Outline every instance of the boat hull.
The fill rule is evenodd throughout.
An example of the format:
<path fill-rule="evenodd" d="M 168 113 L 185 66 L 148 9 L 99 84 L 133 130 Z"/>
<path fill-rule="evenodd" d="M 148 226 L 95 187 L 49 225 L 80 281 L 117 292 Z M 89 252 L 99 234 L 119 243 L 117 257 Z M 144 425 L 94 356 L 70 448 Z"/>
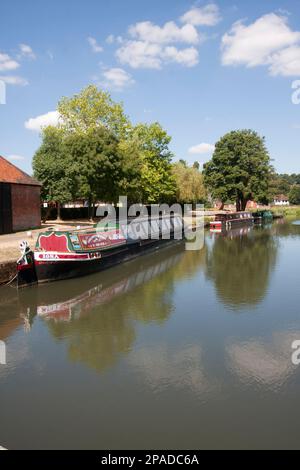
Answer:
<path fill-rule="evenodd" d="M 237 227 L 248 226 L 249 226 L 253 225 L 254 221 L 253 217 L 248 219 L 236 219 L 224 221 L 215 221 L 210 223 L 210 228 L 212 231 L 217 230 L 221 231 L 225 229 L 229 229 Z"/>
<path fill-rule="evenodd" d="M 93 258 L 76 260 L 76 257 L 66 260 L 62 259 L 52 260 L 35 260 L 35 270 L 38 283 L 43 283 L 66 279 L 74 278 L 91 274 L 107 269 L 123 262 L 129 261 L 152 250 L 156 250 L 173 244 L 178 240 L 147 240 L 121 246 L 117 247 L 106 252 L 102 251 L 100 256 Z"/>

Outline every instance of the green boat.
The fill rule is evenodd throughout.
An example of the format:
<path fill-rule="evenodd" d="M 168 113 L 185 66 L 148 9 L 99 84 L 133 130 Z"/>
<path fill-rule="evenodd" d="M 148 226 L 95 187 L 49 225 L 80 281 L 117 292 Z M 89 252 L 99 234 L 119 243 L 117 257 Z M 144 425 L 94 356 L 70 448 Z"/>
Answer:
<path fill-rule="evenodd" d="M 273 213 L 269 210 L 259 210 L 261 211 L 257 211 L 252 214 L 254 219 L 254 222 L 257 223 L 268 223 L 272 221 L 273 219 Z"/>

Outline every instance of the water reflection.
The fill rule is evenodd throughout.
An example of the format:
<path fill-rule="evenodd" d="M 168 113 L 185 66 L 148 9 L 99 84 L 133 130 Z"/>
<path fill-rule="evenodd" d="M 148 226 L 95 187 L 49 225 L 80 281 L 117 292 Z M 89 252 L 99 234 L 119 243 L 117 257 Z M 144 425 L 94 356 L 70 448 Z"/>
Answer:
<path fill-rule="evenodd" d="M 18 292 L 10 288 L 0 288 L 0 336 L 7 344 L 8 364 L 0 367 L 0 442 L 8 448 L 118 448 L 220 448 L 278 447 L 299 446 L 297 406 L 300 390 L 299 367 L 291 363 L 291 341 L 300 338 L 298 279 L 300 262 L 299 226 L 280 221 L 269 227 L 234 231 L 213 237 L 206 232 L 206 247 L 198 252 L 186 252 L 180 244 L 101 273 L 83 278 L 55 283 Z M 239 316 L 229 314 L 228 305 L 235 311 L 244 312 Z"/>
<path fill-rule="evenodd" d="M 9 287 L 2 287 L 1 290 L 0 302 L 1 306 L 0 327 L 0 339 L 5 340 L 11 336 L 16 329 L 22 328 L 26 331 L 30 331 L 36 312 L 31 309 L 30 307 L 34 301 L 35 296 L 32 298 L 32 292 L 29 290 L 24 291 L 21 297 L 16 289 Z"/>
<path fill-rule="evenodd" d="M 137 371 L 153 392 L 160 393 L 170 388 L 190 390 L 201 399 L 207 398 L 207 395 L 221 386 L 217 378 L 213 376 L 208 369 L 205 361 L 203 347 L 199 344 L 184 345 L 180 348 L 174 349 L 165 344 L 160 346 L 154 351 L 150 348 L 143 347 L 136 350 L 131 356 L 130 363 Z"/>
<path fill-rule="evenodd" d="M 272 235 L 270 231 L 267 227 L 256 227 L 253 229 L 236 229 L 224 234 L 216 234 L 212 247 L 207 253 L 206 274 L 214 283 L 217 294 L 221 301 L 230 306 L 237 309 L 251 305 L 254 305 L 262 301 L 267 291 L 271 273 L 275 267 L 278 245 L 278 241 Z"/>
<path fill-rule="evenodd" d="M 261 338 L 255 338 L 245 341 L 235 341 L 226 347 L 226 351 L 229 357 L 228 367 L 232 372 L 238 376 L 240 380 L 249 386 L 252 382 L 260 386 L 266 386 L 278 391 L 287 380 L 297 369 L 293 364 L 291 359 L 292 351 L 291 345 L 293 341 L 300 338 L 300 330 L 297 331 L 289 331 L 275 332 L 270 339 L 265 337 Z"/>
<path fill-rule="evenodd" d="M 141 258 L 137 261 L 108 272 L 106 278 L 101 277 L 102 283 L 92 287 L 76 296 L 60 302 L 46 303 L 45 300 L 53 295 L 52 285 L 43 292 L 36 308 L 38 315 L 46 320 L 50 331 L 54 337 L 67 342 L 70 360 L 84 362 L 94 369 L 101 371 L 111 366 L 123 355 L 130 351 L 136 337 L 136 331 L 135 321 L 161 323 L 166 321 L 174 309 L 173 299 L 174 285 L 180 278 L 197 271 L 205 260 L 205 250 L 194 253 L 184 251 L 184 244 L 181 244 L 151 256 Z"/>

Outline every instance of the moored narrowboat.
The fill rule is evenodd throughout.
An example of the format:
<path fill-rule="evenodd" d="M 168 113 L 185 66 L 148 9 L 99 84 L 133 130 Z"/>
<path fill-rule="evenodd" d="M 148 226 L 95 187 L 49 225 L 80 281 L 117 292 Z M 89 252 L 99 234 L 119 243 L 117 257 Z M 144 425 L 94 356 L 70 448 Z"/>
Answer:
<path fill-rule="evenodd" d="M 139 218 L 129 221 L 121 221 L 117 223 L 100 224 L 86 230 L 62 231 L 50 230 L 39 234 L 34 251 L 29 248 L 26 242 L 21 243 L 22 256 L 17 263 L 17 287 L 23 287 L 33 284 L 78 277 L 100 271 L 115 265 L 121 262 L 130 260 L 142 254 L 170 244 L 177 240 L 182 240 L 184 229 L 182 218 L 177 214 L 173 216 L 160 216 L 148 218 Z"/>
<path fill-rule="evenodd" d="M 225 229 L 230 229 L 239 226 L 248 225 L 252 225 L 254 221 L 253 215 L 249 212 L 230 212 L 224 213 L 216 214 L 214 221 L 210 222 L 210 230 L 213 232 L 220 232 Z"/>
<path fill-rule="evenodd" d="M 253 211 L 254 222 L 258 224 L 270 223 L 273 219 L 273 213 L 269 210 L 262 210 L 254 212 Z"/>

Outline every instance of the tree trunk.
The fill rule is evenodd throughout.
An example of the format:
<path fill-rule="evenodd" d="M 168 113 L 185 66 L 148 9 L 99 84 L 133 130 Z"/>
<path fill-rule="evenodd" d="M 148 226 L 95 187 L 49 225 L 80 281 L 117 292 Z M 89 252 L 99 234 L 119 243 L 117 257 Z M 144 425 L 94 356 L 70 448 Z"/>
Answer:
<path fill-rule="evenodd" d="M 48 204 L 46 212 L 43 218 L 42 217 L 42 222 L 44 223 L 48 220 L 51 209 L 50 205 Z"/>
<path fill-rule="evenodd" d="M 248 200 L 246 199 L 242 199 L 241 204 L 241 210 L 244 211 L 246 210 L 246 208 Z"/>
<path fill-rule="evenodd" d="M 241 211 L 245 211 L 247 205 L 248 199 L 241 196 L 242 197 L 237 198 L 236 201 L 236 210 L 237 212 Z"/>
<path fill-rule="evenodd" d="M 93 221 L 93 202 L 92 197 L 89 197 L 88 202 L 88 219 L 91 221 Z"/>
<path fill-rule="evenodd" d="M 59 202 L 57 202 L 57 220 L 60 221 L 61 221 L 61 203 Z"/>

